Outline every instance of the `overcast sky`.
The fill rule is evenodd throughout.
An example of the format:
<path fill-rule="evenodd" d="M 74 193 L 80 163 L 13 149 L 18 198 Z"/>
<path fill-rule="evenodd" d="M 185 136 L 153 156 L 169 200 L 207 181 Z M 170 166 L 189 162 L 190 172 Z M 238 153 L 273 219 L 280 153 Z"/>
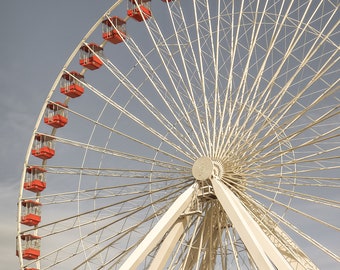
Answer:
<path fill-rule="evenodd" d="M 67 59 L 82 38 L 97 20 L 114 1 L 106 0 L 25 0 L 12 0 L 0 2 L 0 32 L 1 36 L 0 49 L 0 83 L 1 147 L 0 154 L 1 190 L 0 209 L 1 213 L 0 234 L 1 269 L 18 269 L 18 260 L 15 253 L 16 217 L 16 207 L 23 165 L 29 141 L 38 115 L 49 91 L 55 79 Z"/>
<path fill-rule="evenodd" d="M 0 85 L 1 97 L 0 101 L 1 129 L 0 135 L 1 139 L 1 147 L 0 154 L 1 190 L 0 209 L 1 213 L 0 234 L 1 269 L 18 269 L 18 261 L 15 254 L 16 216 L 16 206 L 23 163 L 29 141 L 38 115 L 54 80 L 72 51 L 89 29 L 113 2 L 106 0 L 97 1 L 87 0 L 36 0 L 28 1 L 12 0 L 10 1 L 2 1 L 0 5 L 0 32 L 1 36 L 0 49 Z"/>

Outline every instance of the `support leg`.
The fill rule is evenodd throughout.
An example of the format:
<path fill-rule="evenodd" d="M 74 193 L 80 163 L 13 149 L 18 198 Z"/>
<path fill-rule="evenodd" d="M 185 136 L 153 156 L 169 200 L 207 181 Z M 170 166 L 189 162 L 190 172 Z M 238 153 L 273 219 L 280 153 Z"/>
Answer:
<path fill-rule="evenodd" d="M 180 195 L 158 222 L 153 228 L 145 237 L 143 240 L 132 253 L 129 257 L 120 268 L 122 270 L 132 270 L 137 268 L 138 266 L 145 258 L 157 245 L 161 241 L 163 237 L 175 223 L 183 212 L 187 209 L 191 202 L 194 195 L 196 183 L 187 189 L 184 193 Z"/>
<path fill-rule="evenodd" d="M 164 269 L 165 266 L 168 260 L 171 253 L 178 242 L 180 238 L 183 234 L 185 230 L 187 224 L 190 217 L 188 216 L 183 216 L 185 217 L 179 219 L 168 234 L 166 238 L 164 240 L 161 246 L 158 250 L 156 255 L 151 264 L 149 269 Z"/>
<path fill-rule="evenodd" d="M 274 264 L 279 270 L 288 269 L 292 269 L 292 268 L 256 222 L 253 219 L 242 204 L 237 196 L 218 179 L 215 176 L 211 181 L 216 195 L 226 213 L 235 227 L 237 231 L 259 269 L 275 269 Z"/>

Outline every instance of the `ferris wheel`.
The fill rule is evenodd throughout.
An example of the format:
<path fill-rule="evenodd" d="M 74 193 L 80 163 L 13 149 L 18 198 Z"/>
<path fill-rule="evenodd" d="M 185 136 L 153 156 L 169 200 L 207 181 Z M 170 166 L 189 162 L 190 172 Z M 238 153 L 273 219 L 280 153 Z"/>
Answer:
<path fill-rule="evenodd" d="M 80 42 L 57 77 L 43 105 L 25 158 L 18 204 L 17 251 L 21 269 L 295 269 L 315 269 L 340 265 L 339 247 L 335 237 L 339 237 L 340 144 L 339 37 L 339 4 L 337 0 L 242 1 L 118 0 L 99 19 Z"/>

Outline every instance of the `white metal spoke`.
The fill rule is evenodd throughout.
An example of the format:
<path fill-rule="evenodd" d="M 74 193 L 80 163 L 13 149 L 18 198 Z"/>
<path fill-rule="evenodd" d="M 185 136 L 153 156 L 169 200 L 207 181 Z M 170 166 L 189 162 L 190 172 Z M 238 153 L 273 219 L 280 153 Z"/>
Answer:
<path fill-rule="evenodd" d="M 247 1 L 198 0 L 190 1 L 117 0 L 97 21 L 76 47 L 58 75 L 45 100 L 33 131 L 23 166 L 18 202 L 17 227 L 17 252 L 21 269 L 171 269 L 175 270 L 236 269 L 311 269 L 334 268 L 340 261 L 334 239 L 340 229 L 336 218 L 340 208 L 338 194 L 340 187 L 339 102 L 339 6 L 337 0 Z"/>
<path fill-rule="evenodd" d="M 184 105 L 182 95 L 184 94 L 188 96 L 190 101 L 193 105 L 196 111 L 195 112 L 198 117 L 197 107 L 191 84 L 189 79 L 185 84 L 178 66 L 174 60 L 172 53 L 157 24 L 157 21 L 151 19 L 150 22 L 146 23 L 147 28 L 157 49 L 161 59 L 163 63 L 168 69 L 167 75 L 168 75 L 171 81 L 176 93 L 176 97 L 179 101 L 181 105 L 181 109 L 186 120 L 190 125 L 192 129 L 197 141 L 202 149 L 205 147 L 206 143 L 201 144 L 201 140 L 205 140 L 203 135 L 199 139 L 196 129 L 191 121 L 192 121 L 188 111 L 187 105 Z M 185 61 L 182 54 L 182 63 Z M 202 135 L 202 128 L 199 126 L 200 131 Z M 178 88 L 181 90 L 182 87 L 184 89 L 179 92 Z"/>

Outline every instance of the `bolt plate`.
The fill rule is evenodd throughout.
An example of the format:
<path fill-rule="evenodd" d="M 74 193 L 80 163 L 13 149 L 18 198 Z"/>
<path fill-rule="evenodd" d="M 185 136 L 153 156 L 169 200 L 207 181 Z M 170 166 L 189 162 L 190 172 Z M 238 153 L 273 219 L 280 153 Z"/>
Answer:
<path fill-rule="evenodd" d="M 195 179 L 198 180 L 202 181 L 210 179 L 213 173 L 214 165 L 213 161 L 210 158 L 206 157 L 201 157 L 195 161 L 192 168 L 192 173 Z"/>

